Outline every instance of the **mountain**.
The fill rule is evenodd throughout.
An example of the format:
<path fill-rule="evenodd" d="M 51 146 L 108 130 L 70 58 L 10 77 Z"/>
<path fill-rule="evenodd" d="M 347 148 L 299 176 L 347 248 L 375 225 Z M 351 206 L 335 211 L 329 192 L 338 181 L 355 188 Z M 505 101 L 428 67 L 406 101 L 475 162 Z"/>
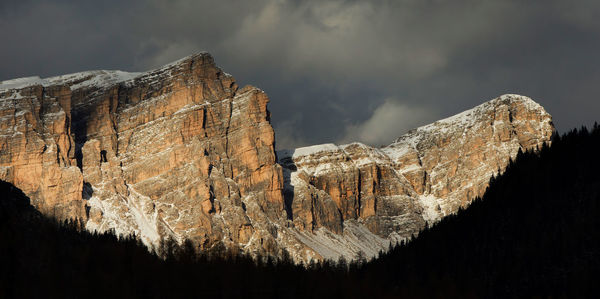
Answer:
<path fill-rule="evenodd" d="M 352 249 L 357 248 L 372 256 L 388 244 L 387 240 L 398 242 L 418 233 L 427 221 L 431 224 L 469 204 L 472 199 L 483 194 L 491 177 L 504 169 L 510 158 L 514 158 L 519 150 L 534 149 L 549 141 L 553 131 L 550 115 L 538 104 L 526 97 L 515 95 L 504 95 L 465 112 L 410 131 L 391 144 L 381 148 L 374 148 L 358 143 L 338 146 L 329 144 L 278 152 L 286 179 L 286 205 L 302 240 L 323 256 L 336 259 L 339 254 L 352 257 L 355 253 Z M 328 241 L 330 232 L 347 237 L 337 242 Z"/>
<path fill-rule="evenodd" d="M 113 230 L 120 235 L 136 234 L 148 246 L 158 246 L 160 240 L 171 237 L 180 242 L 190 240 L 202 250 L 222 246 L 240 248 L 250 253 L 280 256 L 287 250 L 296 262 L 365 255 L 370 258 L 393 242 L 409 238 L 427 225 L 468 205 L 472 199 L 483 194 L 492 175 L 502 171 L 519 150 L 534 149 L 549 141 L 554 131 L 550 115 L 538 104 L 523 95 L 505 95 L 457 115 L 408 132 L 387 147 L 375 148 L 359 143 L 338 146 L 331 144 L 274 152 L 275 137 L 267 108 L 268 98 L 262 90 L 251 86 L 239 88 L 234 78 L 220 69 L 209 54 L 200 52 L 150 72 L 92 71 L 43 79 L 34 77 L 3 81 L 0 86 L 0 179 L 20 188 L 40 212 L 61 219 L 77 219 L 87 230 L 102 232 Z"/>
<path fill-rule="evenodd" d="M 341 259 L 336 263 L 329 260 L 305 265 L 294 264 L 285 254 L 277 261 L 267 258 L 254 259 L 238 252 L 221 249 L 196 252 L 191 242 L 178 246 L 170 242 L 162 242 L 158 252 L 162 258 L 148 251 L 139 239 L 87 232 L 72 222 L 61 224 L 44 216 L 29 204 L 27 196 L 11 184 L 0 181 L 0 266 L 0 298 L 138 297 L 151 298 L 211 296 L 222 298 L 325 298 L 437 298 L 492 298 L 535 297 L 598 298 L 596 278 L 600 273 L 600 179 L 600 156 L 596 154 L 600 141 L 600 127 L 596 126 L 591 132 L 584 129 L 553 137 L 551 146 L 544 146 L 536 152 L 519 153 L 503 174 L 492 178 L 485 194 L 468 207 L 446 217 L 407 243 L 397 245 L 370 262 L 359 259 L 351 263 Z"/>
<path fill-rule="evenodd" d="M 11 80 L 2 84 L 2 129 L 1 179 L 13 183 L 32 199 L 33 204 L 43 213 L 61 218 L 80 218 L 89 230 L 105 231 L 111 229 L 120 234 L 136 233 L 147 245 L 157 245 L 161 237 L 172 236 L 178 239 L 191 239 L 204 248 L 208 248 L 221 241 L 245 244 L 248 250 L 276 251 L 274 222 L 283 213 L 282 180 L 281 168 L 275 163 L 274 132 L 268 121 L 267 98 L 265 93 L 254 87 L 238 88 L 233 78 L 216 67 L 210 55 L 203 53 L 188 57 L 157 70 L 140 74 L 106 71 L 87 72 L 45 79 Z"/>
<path fill-rule="evenodd" d="M 544 146 L 540 151 L 523 153 L 510 163 L 503 174 L 492 179 L 486 193 L 467 208 L 442 220 L 434 226 L 421 232 L 417 238 L 384 254 L 361 270 L 374 276 L 370 280 L 355 274 L 356 281 L 364 280 L 363 289 L 391 289 L 395 297 L 522 298 L 597 298 L 600 292 L 595 280 L 600 274 L 600 174 L 600 157 L 597 153 L 600 143 L 600 127 L 596 125 L 590 132 L 585 128 L 552 138 L 552 146 Z"/>

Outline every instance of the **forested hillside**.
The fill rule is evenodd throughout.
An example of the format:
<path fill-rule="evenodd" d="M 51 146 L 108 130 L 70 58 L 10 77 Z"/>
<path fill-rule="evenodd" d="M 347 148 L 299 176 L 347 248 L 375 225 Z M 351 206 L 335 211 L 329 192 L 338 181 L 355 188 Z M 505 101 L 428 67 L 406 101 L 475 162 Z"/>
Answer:
<path fill-rule="evenodd" d="M 595 282 L 600 273 L 600 129 L 596 125 L 591 132 L 584 128 L 553 139 L 552 146 L 543 148 L 537 153 L 519 154 L 515 162 L 510 163 L 504 174 L 492 180 L 486 194 L 472 203 L 469 208 L 444 219 L 430 229 L 424 231 L 406 246 L 397 247 L 361 270 L 367 275 L 374 275 L 382 279 L 381 283 L 404 294 L 439 295 L 475 295 L 489 297 L 530 297 L 534 296 L 575 297 L 598 292 L 599 285 Z"/>

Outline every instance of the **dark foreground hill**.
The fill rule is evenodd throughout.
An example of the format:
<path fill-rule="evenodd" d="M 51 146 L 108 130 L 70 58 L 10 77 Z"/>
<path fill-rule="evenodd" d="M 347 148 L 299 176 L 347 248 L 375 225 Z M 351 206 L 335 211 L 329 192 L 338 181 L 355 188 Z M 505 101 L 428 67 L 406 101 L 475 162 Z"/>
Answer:
<path fill-rule="evenodd" d="M 91 234 L 80 229 L 76 222 L 59 223 L 44 217 L 29 205 L 29 199 L 12 185 L 1 182 L 0 188 L 0 297 L 59 297 L 63 298 L 100 297 L 259 297 L 263 298 L 350 297 L 583 297 L 598 294 L 596 278 L 600 276 L 600 130 L 597 126 L 590 132 L 584 128 L 553 139 L 552 146 L 543 148 L 537 153 L 520 154 L 501 176 L 493 179 L 487 193 L 467 209 L 447 218 L 421 234 L 407 245 L 398 245 L 372 262 L 347 264 L 343 261 L 303 267 L 293 265 L 286 258 L 276 263 L 267 259 L 259 264 L 233 250 L 218 249 L 198 255 L 189 243 L 179 247 L 167 241 L 156 251 L 167 260 L 158 257 L 133 238 L 117 238 L 109 234 Z"/>
<path fill-rule="evenodd" d="M 408 295 L 472 295 L 487 297 L 578 297 L 600 293 L 600 286 L 597 282 L 600 272 L 600 129 L 596 125 L 591 133 L 584 129 L 571 132 L 561 137 L 555 136 L 551 147 L 544 147 L 537 153 L 519 154 L 515 162 L 511 162 L 504 174 L 492 180 L 490 186 L 483 197 L 473 202 L 469 208 L 443 220 L 432 228 L 424 231 L 406 246 L 397 247 L 362 269 L 366 276 L 376 273 L 377 277 L 383 279 L 382 284 Z"/>

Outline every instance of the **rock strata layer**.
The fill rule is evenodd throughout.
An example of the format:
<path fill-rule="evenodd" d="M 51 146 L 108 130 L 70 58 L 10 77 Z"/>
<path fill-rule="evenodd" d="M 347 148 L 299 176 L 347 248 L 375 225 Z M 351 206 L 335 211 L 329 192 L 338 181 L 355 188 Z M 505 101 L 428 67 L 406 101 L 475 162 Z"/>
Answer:
<path fill-rule="evenodd" d="M 360 251 L 371 257 L 391 241 L 405 239 L 425 226 L 455 211 L 483 193 L 491 176 L 504 168 L 520 149 L 531 149 L 548 142 L 553 131 L 550 115 L 528 97 L 505 95 L 456 116 L 413 130 L 386 147 L 374 148 L 358 143 L 338 146 L 331 144 L 274 152 L 275 138 L 267 108 L 268 98 L 264 92 L 250 85 L 239 89 L 234 78 L 217 67 L 209 53 L 199 53 L 147 73 L 129 73 L 117 71 L 91 71 L 44 79 L 33 77 L 5 81 L 0 84 L 0 180 L 8 181 L 23 190 L 41 212 L 61 219 L 78 218 L 90 230 L 113 230 L 119 234 L 137 234 L 148 246 L 156 246 L 162 238 L 190 239 L 203 250 L 214 246 L 239 247 L 251 253 L 279 255 L 286 249 L 296 261 L 343 257 L 352 258 Z"/>

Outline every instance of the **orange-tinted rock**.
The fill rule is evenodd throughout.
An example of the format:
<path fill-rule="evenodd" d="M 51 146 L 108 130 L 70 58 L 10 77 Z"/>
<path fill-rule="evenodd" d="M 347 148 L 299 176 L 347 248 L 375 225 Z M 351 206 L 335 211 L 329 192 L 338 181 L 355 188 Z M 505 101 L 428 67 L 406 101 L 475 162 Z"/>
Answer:
<path fill-rule="evenodd" d="M 38 85 L 20 89 L 0 90 L 0 180 L 9 182 L 20 188 L 27 195 L 32 199 L 32 204 L 45 214 L 52 215 L 60 219 L 69 218 L 83 218 L 85 214 L 84 206 L 81 200 L 82 192 L 82 176 L 79 170 L 75 165 L 74 152 L 74 144 L 70 130 L 70 88 L 63 86 L 54 86 L 46 88 Z"/>
<path fill-rule="evenodd" d="M 72 217 L 85 218 L 88 229 L 101 231 L 112 229 L 121 234 L 137 233 L 147 244 L 157 244 L 160 238 L 172 236 L 179 240 L 190 239 L 200 244 L 235 243 L 251 251 L 263 252 L 278 250 L 273 223 L 286 214 L 283 208 L 283 177 L 274 152 L 274 132 L 268 120 L 267 104 L 269 100 L 265 93 L 254 87 L 238 88 L 233 77 L 221 71 L 209 54 L 196 54 L 158 70 L 142 74 L 100 71 L 43 79 L 2 91 L 2 131 L 1 176 L 25 191 L 43 212 L 66 218 Z"/>
<path fill-rule="evenodd" d="M 504 168 L 519 149 L 530 149 L 549 141 L 553 129 L 550 116 L 536 103 L 525 97 L 506 95 L 451 118 L 411 131 L 389 146 L 379 149 L 356 143 L 339 146 L 330 144 L 279 152 L 279 162 L 274 151 L 275 134 L 269 122 L 268 98 L 264 92 L 254 87 L 238 88 L 233 77 L 219 69 L 210 55 L 204 53 L 190 56 L 157 70 L 144 73 L 127 73 L 116 71 L 92 71 L 44 79 L 30 77 L 0 83 L 0 179 L 10 182 L 25 192 L 41 212 L 61 218 L 81 218 L 89 230 L 113 230 L 119 234 L 136 234 L 148 245 L 158 245 L 161 238 L 190 239 L 203 250 L 219 243 L 231 248 L 240 248 L 246 252 L 277 255 L 287 249 L 296 261 L 340 257 L 353 258 L 360 251 L 372 257 L 392 241 L 406 238 L 422 229 L 427 221 L 433 222 L 465 205 L 484 191 L 491 175 Z"/>
<path fill-rule="evenodd" d="M 279 152 L 280 161 L 284 167 L 284 174 L 287 178 L 287 196 L 293 222 L 301 229 L 311 229 L 315 232 L 323 228 L 340 235 L 349 221 L 355 221 L 368 228 L 370 232 L 389 240 L 399 241 L 417 233 L 424 227 L 426 222 L 432 223 L 466 205 L 477 196 L 483 195 L 491 176 L 504 169 L 510 159 L 515 157 L 519 149 L 524 150 L 534 149 L 549 141 L 554 131 L 550 115 L 539 105 L 528 98 L 516 95 L 505 95 L 458 115 L 412 130 L 387 147 L 374 148 L 358 143 L 339 146 L 328 144 Z M 331 221 L 317 222 L 307 210 L 325 211 L 320 217 Z M 329 254 L 333 246 L 315 247 L 316 251 Z M 330 202 L 335 202 L 335 209 L 325 210 L 318 208 Z M 358 242 L 368 243 L 366 238 L 358 238 Z"/>

